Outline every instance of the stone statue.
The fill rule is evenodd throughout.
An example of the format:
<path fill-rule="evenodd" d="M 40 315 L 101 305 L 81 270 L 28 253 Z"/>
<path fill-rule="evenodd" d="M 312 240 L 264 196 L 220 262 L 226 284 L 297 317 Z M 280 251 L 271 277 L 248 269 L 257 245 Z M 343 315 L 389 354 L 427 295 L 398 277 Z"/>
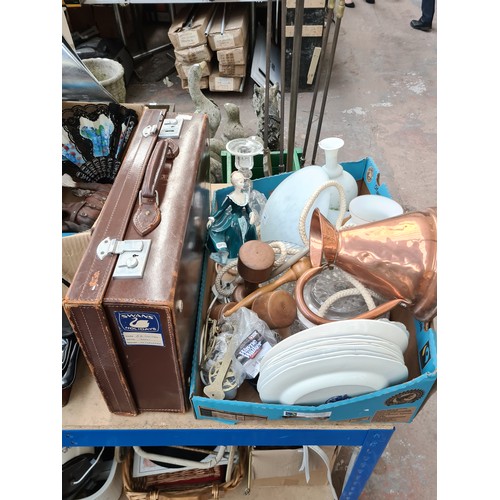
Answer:
<path fill-rule="evenodd" d="M 226 144 L 231 140 L 236 139 L 243 138 L 247 136 L 243 127 L 240 120 L 240 111 L 239 107 L 235 104 L 231 103 L 225 103 L 224 106 L 227 116 L 227 121 L 223 129 L 221 139 Z"/>
<path fill-rule="evenodd" d="M 201 74 L 202 72 L 200 64 L 195 64 L 190 67 L 188 74 L 188 89 L 192 100 L 195 106 L 195 113 L 204 113 L 208 116 L 209 130 L 209 137 L 213 138 L 217 131 L 221 121 L 221 113 L 217 104 L 203 94 L 200 88 Z"/>
<path fill-rule="evenodd" d="M 252 98 L 252 105 L 257 116 L 258 120 L 258 130 L 257 135 L 263 139 L 265 122 L 267 119 L 268 127 L 268 148 L 272 151 L 279 151 L 280 143 L 280 106 L 281 92 L 280 94 L 278 83 L 276 83 L 269 88 L 269 110 L 268 117 L 265 116 L 265 89 L 258 85 L 254 85 L 254 92 Z"/>

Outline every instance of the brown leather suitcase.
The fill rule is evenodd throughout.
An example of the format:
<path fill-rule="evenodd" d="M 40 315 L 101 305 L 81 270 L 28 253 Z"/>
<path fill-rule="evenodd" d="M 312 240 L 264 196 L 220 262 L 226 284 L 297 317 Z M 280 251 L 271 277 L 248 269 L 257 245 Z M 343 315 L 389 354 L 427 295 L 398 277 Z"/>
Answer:
<path fill-rule="evenodd" d="M 163 110 L 146 108 L 141 118 L 100 216 L 93 228 L 93 234 L 67 294 L 63 300 L 63 305 L 87 361 L 110 411 L 122 415 L 134 415 L 146 411 L 185 412 L 188 407 L 188 379 L 191 366 L 207 219 L 209 214 L 209 183 L 208 120 L 205 114 L 180 115 L 168 114 Z"/>

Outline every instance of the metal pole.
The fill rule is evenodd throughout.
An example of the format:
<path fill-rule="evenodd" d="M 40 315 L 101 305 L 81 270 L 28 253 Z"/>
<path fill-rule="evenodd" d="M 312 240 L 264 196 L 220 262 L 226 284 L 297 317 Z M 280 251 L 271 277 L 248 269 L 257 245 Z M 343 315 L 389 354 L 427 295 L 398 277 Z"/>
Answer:
<path fill-rule="evenodd" d="M 314 112 L 316 105 L 317 94 L 319 89 L 319 84 L 321 79 L 326 58 L 325 54 L 330 32 L 335 4 L 335 0 L 328 0 L 328 6 L 325 31 L 323 35 L 320 57 L 313 95 L 312 99 L 310 112 L 301 159 L 301 167 L 305 164 L 306 154 L 309 138 Z"/>
<path fill-rule="evenodd" d="M 132 59 L 135 61 L 139 61 L 164 50 L 172 48 L 172 47 L 171 43 L 168 43 L 161 46 L 153 48 L 139 54 L 133 56 Z"/>
<path fill-rule="evenodd" d="M 120 37 L 124 46 L 127 47 L 127 40 L 125 34 L 120 11 L 120 6 L 117 4 L 113 4 L 113 9 L 115 17 L 120 35 Z"/>
<path fill-rule="evenodd" d="M 284 134 L 285 112 L 285 90 L 286 82 L 285 84 L 286 76 L 286 0 L 281 0 L 281 28 L 280 32 L 281 36 L 280 43 L 280 134 L 279 172 L 282 173 L 285 171 L 285 166 L 283 161 L 284 145 Z"/>
<path fill-rule="evenodd" d="M 292 170 L 294 148 L 297 102 L 297 96 L 300 71 L 300 64 L 302 44 L 302 32 L 304 12 L 304 0 L 296 0 L 295 13 L 294 39 L 293 44 L 292 64 L 290 88 L 290 105 L 289 120 L 288 137 L 287 160 L 287 172 Z"/>
<path fill-rule="evenodd" d="M 272 167 L 270 163 L 269 138 L 269 103 L 270 81 L 270 58 L 272 38 L 272 0 L 268 0 L 267 5 L 266 39 L 266 66 L 265 89 L 264 114 L 264 133 L 263 170 L 265 176 L 270 176 L 272 172 Z"/>
<path fill-rule="evenodd" d="M 314 147 L 312 161 L 313 165 L 315 163 L 318 144 L 323 118 L 326 101 L 328 93 L 330 80 L 339 33 L 341 21 L 345 8 L 345 0 L 340 0 L 337 8 L 334 33 L 328 69 L 326 77 L 325 88 L 323 95 L 319 118 Z"/>

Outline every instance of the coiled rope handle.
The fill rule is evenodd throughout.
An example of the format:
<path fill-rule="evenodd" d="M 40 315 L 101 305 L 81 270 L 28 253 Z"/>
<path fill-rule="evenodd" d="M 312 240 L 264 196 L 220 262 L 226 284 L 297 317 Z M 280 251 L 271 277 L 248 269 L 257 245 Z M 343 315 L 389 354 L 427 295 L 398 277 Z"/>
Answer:
<path fill-rule="evenodd" d="M 308 246 L 309 241 L 306 233 L 305 224 L 306 219 L 309 212 L 317 198 L 325 189 L 332 187 L 336 187 L 339 194 L 339 203 L 340 211 L 335 225 L 336 229 L 340 229 L 347 209 L 347 206 L 344 188 L 341 184 L 333 180 L 331 180 L 326 182 L 322 185 L 312 194 L 302 211 L 299 220 L 299 233 L 305 246 Z"/>

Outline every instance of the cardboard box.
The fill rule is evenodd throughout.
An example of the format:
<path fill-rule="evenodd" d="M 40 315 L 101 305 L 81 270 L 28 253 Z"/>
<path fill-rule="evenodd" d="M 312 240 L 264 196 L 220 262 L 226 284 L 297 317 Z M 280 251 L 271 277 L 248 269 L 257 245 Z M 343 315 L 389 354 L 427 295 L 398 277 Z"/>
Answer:
<path fill-rule="evenodd" d="M 62 237 L 62 278 L 68 282 L 71 283 L 82 258 L 88 246 L 91 236 L 91 230 Z M 63 291 L 63 297 L 67 289 L 65 287 Z"/>
<path fill-rule="evenodd" d="M 229 91 L 240 91 L 242 84 L 242 77 L 232 77 L 224 76 L 220 75 L 219 71 L 214 71 L 209 77 L 209 87 L 210 91 L 222 91 L 220 92 Z"/>
<path fill-rule="evenodd" d="M 247 64 L 237 65 L 231 65 L 219 64 L 219 72 L 220 76 L 237 77 L 245 77 L 247 70 Z"/>
<path fill-rule="evenodd" d="M 407 309 L 399 306 L 391 311 L 391 319 L 405 323 L 410 333 L 410 341 L 404 357 L 409 374 L 407 381 L 381 390 L 343 400 L 316 406 L 271 404 L 261 402 L 257 391 L 247 380 L 241 385 L 234 400 L 215 400 L 205 396 L 199 374 L 198 359 L 201 332 L 210 299 L 210 293 L 214 275 L 213 262 L 208 258 L 202 278 L 204 289 L 198 308 L 198 325 L 190 393 L 192 404 L 196 419 L 209 419 L 232 423 L 249 420 L 325 420 L 352 424 L 410 422 L 414 419 L 434 389 L 437 378 L 437 345 L 436 332 L 431 328 L 426 329 L 423 323 L 415 319 Z M 345 162 L 340 164 L 357 180 L 360 194 L 378 194 L 390 197 L 387 186 L 380 183 L 380 172 L 370 157 L 356 162 Z M 254 180 L 254 188 L 268 196 L 279 183 L 294 172 Z M 220 205 L 225 197 L 232 189 L 232 187 L 215 190 L 214 208 Z"/>
<path fill-rule="evenodd" d="M 217 60 L 219 61 L 219 64 L 232 65 L 237 65 L 246 64 L 248 56 L 248 43 L 245 43 L 242 47 L 238 47 L 227 49 L 222 50 L 218 50 L 216 53 Z"/>
<path fill-rule="evenodd" d="M 168 31 L 168 36 L 173 46 L 177 50 L 196 46 L 207 43 L 207 35 L 206 31 L 214 10 L 214 5 L 206 4 L 189 4 L 179 12 L 175 20 L 171 25 Z"/>
<path fill-rule="evenodd" d="M 251 448 L 251 481 L 252 487 L 301 486 L 317 486 L 329 484 L 328 477 L 332 472 L 340 447 L 334 446 L 312 447 L 306 445 L 293 448 Z M 309 481 L 307 481 L 305 469 L 301 470 L 304 459 L 304 453 L 307 453 L 307 462 L 309 469 Z M 325 463 L 314 448 L 321 450 L 326 456 L 327 463 Z"/>
<path fill-rule="evenodd" d="M 302 30 L 302 37 L 314 37 L 318 38 L 322 37 L 323 31 L 323 26 L 319 25 L 303 25 Z M 293 38 L 295 35 L 295 26 L 286 26 L 285 33 L 286 38 Z"/>
<path fill-rule="evenodd" d="M 175 66 L 178 74 L 181 79 L 187 80 L 190 68 L 195 64 L 200 64 L 201 70 L 202 70 L 201 77 L 207 77 L 211 74 L 212 70 L 212 63 L 205 61 L 198 63 L 190 64 L 186 64 L 179 62 L 175 62 Z"/>
<path fill-rule="evenodd" d="M 339 451 L 334 463 L 332 473 L 332 483 L 336 492 L 342 492 L 344 487 L 348 480 L 354 464 L 362 447 L 342 446 Z"/>
<path fill-rule="evenodd" d="M 196 46 L 190 47 L 183 49 L 174 50 L 175 57 L 177 62 L 188 64 L 193 64 L 205 61 L 211 61 L 213 56 L 213 52 L 206 43 Z"/>
<path fill-rule="evenodd" d="M 199 85 L 201 90 L 202 89 L 208 89 L 209 87 L 209 77 L 201 77 Z M 181 85 L 182 89 L 189 89 L 188 83 L 188 79 L 181 79 Z"/>
<path fill-rule="evenodd" d="M 249 19 L 249 9 L 247 4 L 243 3 L 227 3 L 219 6 L 208 34 L 208 45 L 215 51 L 244 46 L 248 35 Z"/>

